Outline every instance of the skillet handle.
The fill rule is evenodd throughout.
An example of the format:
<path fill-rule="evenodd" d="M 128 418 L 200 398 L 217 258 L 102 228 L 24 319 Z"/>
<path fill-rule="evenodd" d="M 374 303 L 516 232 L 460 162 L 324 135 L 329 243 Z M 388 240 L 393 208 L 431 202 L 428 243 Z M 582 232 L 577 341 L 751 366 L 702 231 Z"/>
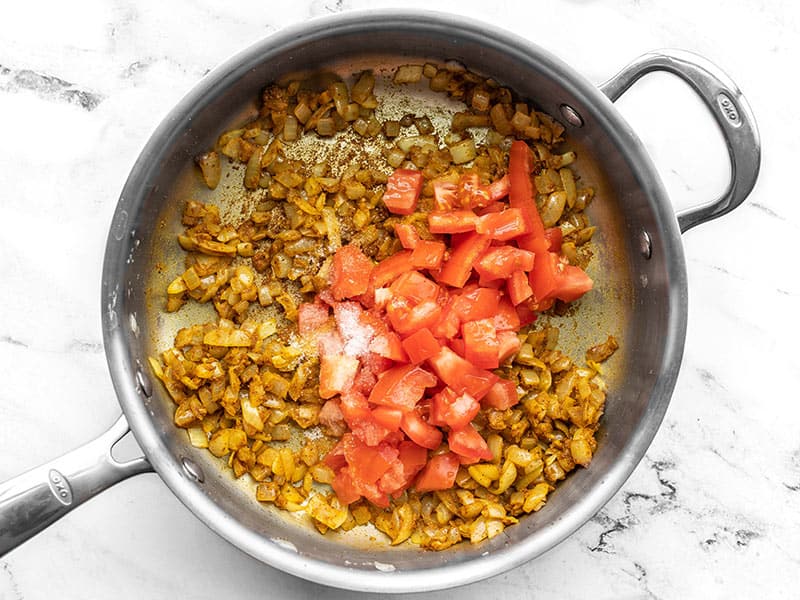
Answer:
<path fill-rule="evenodd" d="M 153 470 L 144 456 L 120 464 L 111 456 L 111 449 L 130 429 L 124 416 L 120 416 L 110 429 L 94 440 L 56 459 L 0 484 L 0 558 L 87 500 L 111 486 L 131 476 Z"/>
<path fill-rule="evenodd" d="M 731 182 L 720 198 L 705 204 L 687 209 L 678 213 L 677 218 L 682 233 L 695 226 L 723 215 L 739 206 L 751 192 L 759 173 L 761 149 L 759 135 L 751 109 L 737 86 L 723 71 L 701 56 L 685 51 L 668 49 L 646 54 L 636 59 L 608 81 L 600 86 L 601 91 L 614 102 L 641 77 L 655 71 L 666 71 L 679 77 L 696 92 L 714 117 L 725 139 L 731 164 Z"/>

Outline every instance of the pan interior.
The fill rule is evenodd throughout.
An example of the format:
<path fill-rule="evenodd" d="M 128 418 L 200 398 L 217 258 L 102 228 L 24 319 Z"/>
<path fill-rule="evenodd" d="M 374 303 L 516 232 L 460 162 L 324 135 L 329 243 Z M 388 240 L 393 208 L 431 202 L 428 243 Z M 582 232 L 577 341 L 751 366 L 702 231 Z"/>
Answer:
<path fill-rule="evenodd" d="M 111 369 L 122 406 L 141 445 L 166 483 L 196 514 L 219 533 L 257 558 L 303 577 L 341 587 L 387 591 L 430 589 L 465 583 L 509 568 L 548 549 L 584 522 L 613 494 L 642 456 L 663 415 L 676 372 L 671 347 L 683 332 L 674 322 L 683 302 L 682 255 L 674 250 L 675 227 L 652 167 L 634 148 L 623 146 L 628 131 L 609 131 L 610 105 L 602 105 L 604 98 L 545 52 L 500 35 L 485 37 L 485 28 L 457 27 L 435 20 L 376 20 L 372 34 L 365 35 L 366 24 L 353 19 L 335 27 L 312 27 L 303 35 L 290 35 L 256 46 L 210 76 L 179 105 L 142 154 L 123 193 L 117 215 L 124 211 L 127 236 L 112 230 L 106 258 L 104 312 Z M 217 204 L 233 216 L 259 192 L 245 192 L 241 184 L 244 171 L 227 167 L 220 186 L 212 192 L 201 182 L 192 158 L 213 146 L 218 135 L 254 117 L 263 86 L 295 72 L 332 71 L 346 78 L 366 68 L 389 74 L 399 64 L 454 60 L 481 74 L 492 76 L 558 119 L 560 105 L 569 104 L 582 115 L 583 127 L 568 127 L 565 148 L 578 152 L 577 174 L 598 192 L 588 214 L 598 227 L 590 273 L 597 285 L 574 314 L 557 319 L 563 348 L 580 361 L 584 350 L 614 334 L 622 349 L 606 363 L 605 375 L 610 388 L 596 455 L 590 467 L 576 471 L 553 493 L 544 509 L 525 518 L 493 540 L 472 547 L 467 543 L 437 554 L 409 546 L 390 548 L 377 531 L 366 528 L 320 536 L 303 515 L 291 515 L 256 502 L 250 477 L 235 480 L 222 461 L 190 445 L 186 434 L 171 423 L 175 406 L 153 377 L 153 395 L 132 392 L 136 368 L 169 347 L 179 327 L 215 319 L 212 306 L 189 303 L 176 313 L 164 313 L 166 285 L 184 270 L 184 254 L 176 242 L 183 205 L 188 198 Z M 380 99 L 387 110 L 426 114 L 444 123 L 456 106 L 420 86 L 404 88 L 402 94 L 387 88 Z M 180 465 L 184 458 L 190 458 L 203 473 L 203 482 L 194 481 Z M 652 247 L 649 259 L 641 251 L 642 231 L 648 231 Z M 335 152 L 338 141 L 326 141 L 324 151 Z M 320 153 L 320 145 L 304 147 L 303 152 Z M 362 159 L 374 151 L 366 144 Z"/>

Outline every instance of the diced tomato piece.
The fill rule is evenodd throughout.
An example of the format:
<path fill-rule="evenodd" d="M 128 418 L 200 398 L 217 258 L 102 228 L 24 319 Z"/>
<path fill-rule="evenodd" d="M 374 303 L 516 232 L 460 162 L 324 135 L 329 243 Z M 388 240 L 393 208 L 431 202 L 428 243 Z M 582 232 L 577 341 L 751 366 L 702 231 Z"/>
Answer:
<path fill-rule="evenodd" d="M 404 413 L 401 423 L 401 428 L 413 442 L 425 448 L 434 449 L 440 445 L 443 437 L 442 432 L 437 428 L 426 422 L 415 410 Z"/>
<path fill-rule="evenodd" d="M 386 406 L 377 406 L 371 411 L 376 422 L 382 426 L 392 431 L 398 431 L 400 427 L 403 411 L 397 408 Z"/>
<path fill-rule="evenodd" d="M 361 498 L 361 494 L 357 491 L 352 478 L 348 469 L 344 468 L 337 472 L 331 485 L 337 497 L 341 503 L 346 505 L 355 502 Z"/>
<path fill-rule="evenodd" d="M 551 252 L 542 252 L 536 254 L 535 268 L 530 272 L 529 282 L 533 292 L 535 302 L 541 302 L 549 298 L 556 288 L 556 268 L 559 256 Z"/>
<path fill-rule="evenodd" d="M 421 363 L 437 354 L 441 346 L 434 336 L 429 328 L 421 328 L 402 341 L 402 345 L 411 362 L 416 364 Z"/>
<path fill-rule="evenodd" d="M 498 367 L 499 344 L 493 319 L 488 318 L 479 320 L 466 322 L 462 326 L 462 333 L 464 341 L 464 358 L 475 366 L 488 369 L 494 369 Z"/>
<path fill-rule="evenodd" d="M 435 208 L 439 211 L 446 211 L 451 210 L 458 205 L 457 190 L 457 184 L 450 182 L 437 180 L 433 182 Z"/>
<path fill-rule="evenodd" d="M 456 245 L 450 257 L 443 265 L 439 278 L 443 282 L 453 287 L 461 288 L 465 285 L 471 274 L 473 266 L 482 253 L 487 249 L 491 242 L 491 238 L 475 233 L 468 235 Z"/>
<path fill-rule="evenodd" d="M 423 176 L 420 171 L 405 169 L 397 169 L 389 176 L 382 199 L 388 210 L 393 213 L 405 215 L 413 213 L 416 208 L 417 203 L 422 187 Z"/>
<path fill-rule="evenodd" d="M 363 310 L 360 304 L 356 302 L 341 302 L 334 305 L 334 316 L 339 334 L 343 342 L 343 352 L 349 356 L 358 357 L 367 352 L 370 344 L 377 330 L 371 322 L 373 318 Z M 383 324 L 378 322 L 379 327 Z"/>
<path fill-rule="evenodd" d="M 454 429 L 459 429 L 464 427 L 470 423 L 480 410 L 480 403 L 467 393 L 457 394 L 446 388 L 444 391 L 434 396 L 431 406 L 431 415 L 429 422 L 441 425 L 445 425 Z"/>
<path fill-rule="evenodd" d="M 544 230 L 544 236 L 548 243 L 548 250 L 551 252 L 560 253 L 563 237 L 562 230 L 558 227 L 552 227 Z"/>
<path fill-rule="evenodd" d="M 449 489 L 453 487 L 460 463 L 458 456 L 452 452 L 449 452 L 431 457 L 427 464 L 422 470 L 419 475 L 414 486 L 417 491 L 421 493 L 430 491 L 445 490 Z"/>
<path fill-rule="evenodd" d="M 485 215 L 502 212 L 507 209 L 507 204 L 500 202 L 492 202 L 486 206 L 475 210 L 476 214 L 480 217 Z"/>
<path fill-rule="evenodd" d="M 396 253 L 380 262 L 373 270 L 371 281 L 375 288 L 380 288 L 385 286 L 395 280 L 401 274 L 414 269 L 411 259 L 412 250 L 405 250 Z"/>
<path fill-rule="evenodd" d="M 501 178 L 493 182 L 487 186 L 485 186 L 490 201 L 495 202 L 507 196 L 510 189 L 510 177 L 506 174 Z"/>
<path fill-rule="evenodd" d="M 391 285 L 389 289 L 396 296 L 401 296 L 413 301 L 413 303 L 419 303 L 426 300 L 436 300 L 440 291 L 440 287 L 434 282 L 417 271 L 409 271 L 399 276 Z"/>
<path fill-rule="evenodd" d="M 519 400 L 515 382 L 505 379 L 501 379 L 494 384 L 485 397 L 481 400 L 481 404 L 486 407 L 494 408 L 500 410 L 504 410 L 517 404 Z"/>
<path fill-rule="evenodd" d="M 466 391 L 477 400 L 481 399 L 498 379 L 498 376 L 488 371 L 476 367 L 447 347 L 442 347 L 438 354 L 428 361 L 436 374 L 444 383 L 458 393 Z"/>
<path fill-rule="evenodd" d="M 428 214 L 428 221 L 430 233 L 443 234 L 448 234 L 469 232 L 475 230 L 478 219 L 477 215 L 471 210 L 453 210 L 449 211 L 435 211 Z"/>
<path fill-rule="evenodd" d="M 532 323 L 537 319 L 537 313 L 526 303 L 521 303 L 515 307 L 518 317 L 520 321 L 520 327 L 523 327 Z"/>
<path fill-rule="evenodd" d="M 453 307 L 452 300 L 443 307 L 438 321 L 431 329 L 434 336 L 439 339 L 450 340 L 458 334 L 460 327 L 460 319 Z"/>
<path fill-rule="evenodd" d="M 353 385 L 354 380 L 359 367 L 359 362 L 357 358 L 341 354 L 324 354 L 320 358 L 319 394 L 321 398 L 326 399 L 330 398 L 337 394 L 341 393 Z"/>
<path fill-rule="evenodd" d="M 424 394 L 426 388 L 435 386 L 437 382 L 436 377 L 420 367 L 413 365 L 403 365 L 392 368 L 381 375 L 369 396 L 369 402 L 374 404 L 383 405 L 407 411 L 412 410 Z"/>
<path fill-rule="evenodd" d="M 329 307 L 325 304 L 321 302 L 316 302 L 312 303 L 303 303 L 298 308 L 298 331 L 300 335 L 307 336 L 320 328 L 328 322 L 329 314 Z"/>
<path fill-rule="evenodd" d="M 518 352 L 521 346 L 521 343 L 517 334 L 513 331 L 497 331 L 498 349 L 498 362 L 501 363 Z"/>
<path fill-rule="evenodd" d="M 474 289 L 466 290 L 460 294 L 454 296 L 452 302 L 453 310 L 458 316 L 461 322 L 473 321 L 492 317 L 497 314 L 500 300 L 500 292 L 494 289 L 482 287 L 475 287 Z"/>
<path fill-rule="evenodd" d="M 415 268 L 438 269 L 441 265 L 445 254 L 446 248 L 445 243 L 436 241 L 420 240 L 416 245 L 411 256 L 411 263 Z"/>
<path fill-rule="evenodd" d="M 463 174 L 459 179 L 457 191 L 459 205 L 465 208 L 472 208 L 485 206 L 491 202 L 487 188 L 481 185 L 479 175 L 474 172 Z"/>
<path fill-rule="evenodd" d="M 376 446 L 368 446 L 357 441 L 353 446 L 349 453 L 346 453 L 351 472 L 357 474 L 358 478 L 366 482 L 371 483 L 377 481 L 390 467 L 392 463 L 397 457 L 398 451 L 387 444 L 383 443 Z"/>
<path fill-rule="evenodd" d="M 510 208 L 501 212 L 486 214 L 478 218 L 475 228 L 476 232 L 487 235 L 493 239 L 501 241 L 507 241 L 527 233 L 526 225 L 521 210 L 517 208 Z"/>
<path fill-rule="evenodd" d="M 375 420 L 366 398 L 364 394 L 351 390 L 342 394 L 340 401 L 341 409 L 345 420 L 352 433 L 351 445 L 357 441 L 370 446 L 375 446 L 382 442 L 391 434 L 391 430 L 381 425 Z M 345 453 L 347 454 L 349 446 L 345 445 Z"/>
<path fill-rule="evenodd" d="M 440 317 L 442 310 L 441 306 L 432 300 L 426 300 L 414 306 L 405 305 L 401 302 L 402 298 L 394 298 L 387 307 L 387 314 L 394 329 L 398 332 L 403 335 L 412 333 L 422 328 L 430 328 L 437 324 Z"/>
<path fill-rule="evenodd" d="M 528 276 L 524 271 L 515 271 L 507 281 L 507 290 L 509 298 L 513 305 L 517 305 L 531 297 L 533 295 L 533 291 L 529 283 Z"/>
<path fill-rule="evenodd" d="M 398 457 L 393 463 L 391 468 L 381 478 L 378 483 L 380 490 L 388 494 L 396 495 L 408 488 L 416 475 L 425 465 L 427 461 L 427 450 L 411 441 L 405 440 L 398 445 Z"/>
<path fill-rule="evenodd" d="M 536 206 L 533 191 L 533 186 L 530 178 L 531 172 L 530 150 L 527 144 L 521 140 L 515 140 L 512 144 L 510 152 L 508 173 L 510 178 L 509 203 L 512 208 L 519 208 L 522 212 L 528 233 L 518 239 L 518 243 L 521 248 L 534 251 L 541 247 L 534 243 L 537 239 L 542 240 L 544 236 L 544 227 Z"/>
<path fill-rule="evenodd" d="M 467 424 L 464 428 L 458 429 L 452 429 L 448 434 L 448 445 L 451 451 L 459 455 L 469 459 L 478 459 L 491 460 L 493 456 L 485 440 L 480 434 L 471 424 Z"/>
<path fill-rule="evenodd" d="M 453 351 L 455 351 L 460 357 L 465 357 L 465 343 L 463 338 L 455 338 L 451 339 L 449 345 Z"/>
<path fill-rule="evenodd" d="M 498 308 L 494 316 L 495 326 L 498 331 L 517 331 L 520 327 L 520 318 L 511 302 L 505 296 L 499 300 Z"/>
<path fill-rule="evenodd" d="M 387 332 L 379 334 L 372 338 L 369 344 L 369 351 L 396 362 L 406 362 L 408 358 L 398 334 L 388 330 Z"/>
<path fill-rule="evenodd" d="M 570 265 L 565 265 L 557 278 L 557 287 L 553 294 L 556 298 L 565 302 L 571 302 L 579 298 L 593 287 L 593 281 L 583 270 L 576 266 Z"/>
<path fill-rule="evenodd" d="M 345 433 L 339 441 L 326 455 L 323 460 L 323 463 L 335 471 L 346 466 L 347 462 L 344 454 L 345 438 L 348 434 Z"/>
<path fill-rule="evenodd" d="M 475 269 L 479 274 L 482 280 L 507 279 L 516 271 L 529 271 L 533 270 L 535 256 L 533 252 L 521 249 L 508 245 L 489 247 L 482 255 L 475 265 Z"/>
<path fill-rule="evenodd" d="M 398 223 L 394 225 L 396 235 L 404 249 L 408 249 L 413 250 L 416 246 L 420 239 L 417 229 L 412 225 L 407 223 Z"/>
<path fill-rule="evenodd" d="M 338 249 L 333 258 L 331 289 L 336 301 L 364 294 L 368 288 L 374 265 L 370 259 L 363 254 L 359 248 L 353 245 L 346 245 Z"/>

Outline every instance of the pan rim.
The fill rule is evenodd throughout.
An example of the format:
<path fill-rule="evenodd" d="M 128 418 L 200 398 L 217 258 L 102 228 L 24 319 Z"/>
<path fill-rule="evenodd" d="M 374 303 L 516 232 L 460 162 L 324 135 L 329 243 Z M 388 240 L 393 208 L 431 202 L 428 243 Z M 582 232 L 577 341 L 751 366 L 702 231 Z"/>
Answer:
<path fill-rule="evenodd" d="M 162 157 L 165 150 L 214 91 L 235 83 L 245 73 L 272 53 L 327 36 L 357 30 L 412 29 L 432 34 L 454 35 L 489 46 L 524 61 L 536 60 L 538 68 L 556 78 L 595 110 L 599 125 L 628 159 L 647 195 L 668 249 L 664 258 L 670 283 L 667 303 L 669 310 L 661 372 L 637 429 L 603 480 L 556 520 L 557 525 L 481 559 L 427 569 L 386 572 L 347 568 L 309 558 L 282 547 L 243 526 L 202 493 L 186 476 L 165 447 L 135 385 L 135 358 L 131 355 L 125 321 L 118 316 L 124 305 L 123 280 L 125 260 L 131 252 L 133 240 L 112 228 L 108 237 L 103 266 L 102 293 L 102 323 L 107 362 L 116 394 L 136 439 L 160 477 L 187 508 L 216 533 L 260 561 L 304 579 L 331 586 L 358 591 L 393 593 L 435 590 L 464 585 L 502 573 L 539 556 L 574 533 L 612 498 L 642 459 L 663 419 L 675 384 L 683 353 L 688 311 L 686 270 L 677 222 L 666 193 L 642 143 L 605 95 L 568 65 L 530 41 L 493 26 L 466 17 L 433 11 L 367 10 L 322 17 L 281 30 L 243 50 L 209 73 L 174 107 L 151 136 L 136 161 L 120 195 L 113 223 L 124 221 L 137 213 L 149 191 L 143 184 Z"/>

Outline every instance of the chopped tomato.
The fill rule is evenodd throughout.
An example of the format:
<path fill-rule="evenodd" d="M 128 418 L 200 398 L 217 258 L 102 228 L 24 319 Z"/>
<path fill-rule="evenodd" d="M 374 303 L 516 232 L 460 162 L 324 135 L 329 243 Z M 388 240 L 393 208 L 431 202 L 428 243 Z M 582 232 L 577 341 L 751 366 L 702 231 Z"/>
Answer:
<path fill-rule="evenodd" d="M 435 211 L 428 214 L 428 219 L 429 229 L 431 233 L 442 234 L 463 233 L 475 230 L 478 219 L 477 215 L 471 210 L 453 210 L 449 211 Z"/>
<path fill-rule="evenodd" d="M 472 208 L 485 206 L 491 202 L 487 189 L 481 185 L 479 175 L 474 172 L 463 174 L 459 179 L 457 189 L 457 193 L 459 205 L 465 208 Z"/>
<path fill-rule="evenodd" d="M 556 272 L 558 260 L 558 255 L 551 252 L 542 252 L 537 254 L 535 267 L 530 274 L 530 285 L 532 289 L 534 298 L 536 302 L 541 302 L 551 297 L 556 288 Z"/>
<path fill-rule="evenodd" d="M 458 205 L 457 190 L 457 185 L 451 182 L 439 180 L 433 182 L 435 208 L 439 211 L 446 211 L 451 210 Z"/>
<path fill-rule="evenodd" d="M 447 389 L 432 398 L 430 422 L 447 426 L 454 429 L 459 429 L 464 427 L 470 423 L 480 410 L 480 403 L 467 393 L 457 394 Z"/>
<path fill-rule="evenodd" d="M 386 286 L 403 273 L 413 270 L 413 265 L 411 262 L 411 257 L 412 251 L 408 250 L 404 250 L 396 253 L 380 262 L 373 270 L 371 281 L 375 288 L 380 288 Z"/>
<path fill-rule="evenodd" d="M 349 390 L 341 395 L 340 404 L 342 413 L 352 433 L 352 437 L 365 444 L 371 446 L 377 445 L 386 439 L 392 431 L 378 423 L 374 417 L 364 394 Z"/>
<path fill-rule="evenodd" d="M 487 394 L 481 401 L 482 405 L 500 410 L 504 410 L 517 404 L 519 401 L 516 385 L 513 381 L 502 378 L 494 384 Z"/>
<path fill-rule="evenodd" d="M 521 343 L 517 334 L 513 331 L 497 331 L 498 349 L 498 361 L 501 363 L 518 352 L 521 346 Z"/>
<path fill-rule="evenodd" d="M 462 333 L 464 341 L 464 358 L 475 366 L 490 369 L 496 369 L 499 365 L 499 344 L 493 319 L 488 318 L 479 320 L 466 322 L 462 326 Z"/>
<path fill-rule="evenodd" d="M 509 176 L 510 180 L 509 201 L 511 207 L 521 209 L 526 228 L 528 233 L 518 239 L 518 243 L 521 248 L 534 251 L 542 246 L 536 245 L 535 240 L 544 238 L 544 228 L 536 206 L 533 191 L 533 186 L 530 178 L 531 172 L 530 150 L 527 144 L 521 140 L 515 140 L 511 146 L 509 160 Z"/>
<path fill-rule="evenodd" d="M 488 371 L 478 368 L 447 347 L 442 347 L 438 354 L 429 361 L 436 375 L 447 385 L 458 393 L 466 391 L 479 401 L 497 380 L 498 376 Z"/>
<path fill-rule="evenodd" d="M 398 223 L 394 225 L 396 235 L 404 249 L 409 249 L 413 250 L 416 246 L 420 239 L 419 235 L 416 229 L 413 225 L 405 223 Z"/>
<path fill-rule="evenodd" d="M 336 301 L 361 295 L 367 291 L 374 266 L 371 260 L 363 254 L 358 247 L 351 245 L 346 245 L 337 250 L 333 257 L 331 290 Z"/>
<path fill-rule="evenodd" d="M 487 186 L 485 188 L 491 202 L 496 202 L 507 196 L 509 194 L 510 186 L 510 180 L 509 175 L 506 174 L 501 178 L 493 182 Z"/>
<path fill-rule="evenodd" d="M 481 256 L 477 262 L 475 268 L 482 280 L 507 279 L 516 271 L 529 271 L 533 270 L 535 256 L 533 252 L 506 245 L 489 247 Z"/>
<path fill-rule="evenodd" d="M 377 406 L 372 410 L 372 414 L 376 422 L 382 426 L 392 431 L 398 431 L 400 427 L 403 411 L 397 408 L 386 406 Z"/>
<path fill-rule="evenodd" d="M 383 195 L 383 201 L 389 211 L 395 214 L 407 215 L 413 213 L 416 208 L 417 203 L 422 187 L 422 183 L 423 177 L 420 171 L 405 169 L 397 169 L 389 177 L 386 186 L 386 190 Z"/>
<path fill-rule="evenodd" d="M 343 468 L 337 472 L 331 485 L 337 497 L 341 503 L 346 505 L 355 502 L 361 498 L 361 494 L 357 491 L 352 478 L 348 469 Z"/>
<path fill-rule="evenodd" d="M 490 244 L 492 240 L 487 236 L 474 233 L 468 235 L 456 245 L 450 257 L 443 265 L 439 278 L 443 282 L 451 286 L 460 288 L 465 285 L 471 274 L 473 265 Z"/>
<path fill-rule="evenodd" d="M 460 463 L 458 456 L 452 452 L 432 456 L 417 478 L 414 488 L 420 493 L 439 490 L 446 490 L 453 487 Z"/>
<path fill-rule="evenodd" d="M 397 458 L 397 449 L 391 447 L 390 445 L 383 443 L 377 446 L 368 446 L 362 443 L 355 442 L 349 452 L 345 452 L 350 467 L 353 472 L 357 473 L 359 478 L 366 482 L 376 482 L 390 467 L 393 460 Z"/>
<path fill-rule="evenodd" d="M 443 436 L 442 432 L 437 428 L 427 423 L 416 411 L 412 410 L 403 415 L 401 423 L 401 428 L 413 442 L 425 448 L 434 449 L 438 447 L 441 443 Z"/>
<path fill-rule="evenodd" d="M 413 365 L 400 365 L 392 368 L 382 374 L 368 396 L 370 403 L 387 406 L 406 411 L 412 410 L 424 394 L 426 388 L 435 386 L 438 382 L 433 375 L 420 367 Z"/>
<path fill-rule="evenodd" d="M 522 303 L 514 307 L 520 321 L 520 326 L 524 326 L 528 325 L 532 323 L 537 319 L 537 315 L 536 311 L 529 307 L 527 303 Z"/>
<path fill-rule="evenodd" d="M 552 227 L 544 230 L 544 236 L 548 243 L 548 250 L 551 252 L 560 253 L 562 244 L 563 236 L 562 230 L 558 227 Z"/>
<path fill-rule="evenodd" d="M 408 488 L 416 475 L 425 465 L 427 461 L 427 449 L 407 440 L 400 443 L 398 447 L 398 456 L 390 468 L 380 479 L 378 483 L 380 490 L 388 494 L 397 494 Z"/>
<path fill-rule="evenodd" d="M 334 399 L 330 399 L 325 402 L 320 410 L 318 417 L 319 423 L 329 432 L 333 435 L 340 436 L 345 433 L 347 428 L 340 405 L 339 401 Z"/>
<path fill-rule="evenodd" d="M 369 343 L 369 351 L 396 362 L 405 362 L 408 358 L 398 334 L 392 331 L 389 331 L 375 335 Z"/>
<path fill-rule="evenodd" d="M 484 215 L 478 218 L 475 227 L 476 232 L 487 235 L 495 240 L 506 241 L 527 233 L 526 225 L 521 210 L 517 208 L 510 208 L 501 212 L 495 212 Z"/>
<path fill-rule="evenodd" d="M 412 306 L 404 305 L 400 302 L 401 298 L 396 298 L 391 301 L 387 307 L 387 314 L 392 325 L 396 331 L 403 335 L 412 333 L 422 328 L 431 328 L 437 323 L 440 317 L 442 310 L 441 306 L 432 300 L 426 300 L 417 304 Z"/>
<path fill-rule="evenodd" d="M 448 434 L 448 445 L 451 451 L 463 457 L 470 459 L 478 459 L 491 460 L 493 456 L 485 440 L 480 434 L 471 424 L 467 424 L 466 426 L 460 429 L 452 429 Z"/>
<path fill-rule="evenodd" d="M 437 354 L 441 346 L 434 336 L 429 328 L 424 327 L 413 333 L 402 341 L 402 345 L 411 362 L 416 364 L 421 363 Z"/>
<path fill-rule="evenodd" d="M 492 317 L 497 314 L 500 300 L 500 293 L 498 290 L 482 287 L 476 287 L 472 289 L 466 289 L 461 293 L 453 297 L 452 306 L 454 311 L 458 316 L 461 322 L 473 321 Z"/>
<path fill-rule="evenodd" d="M 391 284 L 390 289 L 395 296 L 402 296 L 411 300 L 416 304 L 425 300 L 436 300 L 440 291 L 440 287 L 433 281 L 429 279 L 417 271 L 410 271 L 401 275 Z"/>
<path fill-rule="evenodd" d="M 438 322 L 431 329 L 433 335 L 437 338 L 445 340 L 449 340 L 458 334 L 460 326 L 460 320 L 458 314 L 454 311 L 452 300 L 443 306 Z"/>
<path fill-rule="evenodd" d="M 531 297 L 533 293 L 527 274 L 523 271 L 515 271 L 507 281 L 507 289 L 509 298 L 513 305 L 517 305 Z"/>
<path fill-rule="evenodd" d="M 498 308 L 494 316 L 495 326 L 498 331 L 517 331 L 520 327 L 520 319 L 518 314 L 511 302 L 505 296 L 499 300 Z"/>
<path fill-rule="evenodd" d="M 327 399 L 346 390 L 352 385 L 359 367 L 359 363 L 358 359 L 344 354 L 326 354 L 320 356 L 319 396 L 324 399 Z"/>
<path fill-rule="evenodd" d="M 320 328 L 327 323 L 329 316 L 329 307 L 321 302 L 315 302 L 313 303 L 303 303 L 298 308 L 298 331 L 300 335 L 307 336 Z"/>
<path fill-rule="evenodd" d="M 411 263 L 415 268 L 438 269 L 441 265 L 445 254 L 446 248 L 444 243 L 436 241 L 420 240 L 416 245 L 411 256 Z"/>
<path fill-rule="evenodd" d="M 571 302 L 579 298 L 593 287 L 593 281 L 583 270 L 578 267 L 570 265 L 564 265 L 562 270 L 557 274 L 557 287 L 553 294 L 556 298 L 565 302 Z"/>

